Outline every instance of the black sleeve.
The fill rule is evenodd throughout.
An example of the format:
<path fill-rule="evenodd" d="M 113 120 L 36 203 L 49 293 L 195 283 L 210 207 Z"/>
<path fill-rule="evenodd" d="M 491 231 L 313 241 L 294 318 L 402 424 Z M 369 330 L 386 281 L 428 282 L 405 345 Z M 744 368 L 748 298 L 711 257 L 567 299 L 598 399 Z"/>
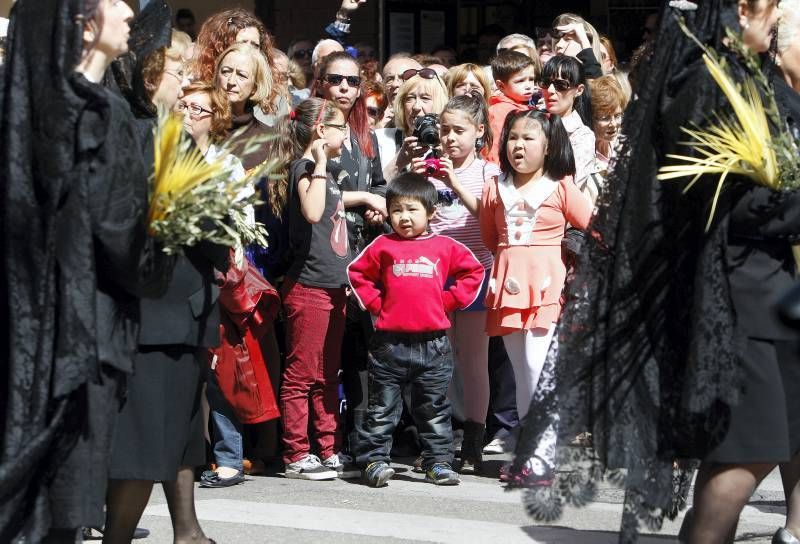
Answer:
<path fill-rule="evenodd" d="M 145 220 L 147 207 L 147 174 L 133 129 L 127 118 L 112 116 L 112 120 L 118 120 L 113 137 L 108 139 L 98 151 L 79 164 L 79 171 L 86 176 L 89 212 L 91 219 L 98 274 L 136 296 L 141 296 L 138 273 L 140 261 L 146 238 Z M 79 127 L 79 139 L 91 129 L 97 119 L 88 111 L 82 118 Z"/>
<path fill-rule="evenodd" d="M 579 52 L 576 57 L 583 65 L 585 75 L 587 79 L 595 79 L 603 76 L 602 68 L 595 56 L 592 48 L 586 48 Z"/>
<path fill-rule="evenodd" d="M 385 189 L 386 181 L 383 175 L 383 171 L 380 154 L 380 147 L 378 143 L 377 138 L 374 132 L 370 132 L 373 148 L 375 152 L 375 156 L 372 160 L 371 168 L 372 168 L 371 186 L 377 190 L 371 191 L 380 194 L 385 194 Z"/>
<path fill-rule="evenodd" d="M 750 182 L 743 182 L 734 192 L 735 202 L 731 208 L 730 227 L 731 233 L 743 238 L 756 239 L 769 239 L 778 240 L 783 239 L 792 242 L 800 239 L 800 191 L 780 192 L 761 186 L 754 185 Z"/>

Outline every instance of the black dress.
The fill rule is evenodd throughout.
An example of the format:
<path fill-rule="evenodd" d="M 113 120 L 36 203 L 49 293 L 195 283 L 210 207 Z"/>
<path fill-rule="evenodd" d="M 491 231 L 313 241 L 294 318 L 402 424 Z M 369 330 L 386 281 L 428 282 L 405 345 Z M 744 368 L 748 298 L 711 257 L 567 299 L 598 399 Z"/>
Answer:
<path fill-rule="evenodd" d="M 559 438 L 564 444 L 586 430 L 592 432 L 593 448 L 570 447 L 559 450 L 560 473 L 554 486 L 530 491 L 524 496 L 528 512 L 537 519 L 553 520 L 560 516 L 565 503 L 586 504 L 596 496 L 598 480 L 608 479 L 626 488 L 620 542 L 633 542 L 640 526 L 659 528 L 665 516 L 676 516 L 691 482 L 693 460 L 786 460 L 796 448 L 796 424 L 787 402 L 797 397 L 796 358 L 782 328 L 771 319 L 771 298 L 786 281 L 792 268 L 789 247 L 800 232 L 800 193 L 777 193 L 731 175 L 727 180 L 710 227 L 706 228 L 717 177 L 703 178 L 686 194 L 684 181 L 657 181 L 658 167 L 671 163 L 668 153 L 693 154 L 680 127 L 706 123 L 710 114 L 728 105 L 700 58 L 703 52 L 680 30 L 672 8 L 664 4 L 658 39 L 637 92 L 623 119 L 623 148 L 602 194 L 558 325 L 558 349 L 550 349 L 543 376 L 551 369 L 556 380 L 537 389 L 517 447 L 517 464 L 529 458 L 554 413 L 560 420 Z M 722 0 L 698 3 L 698 10 L 681 13 L 693 33 L 725 56 L 736 80 L 747 74 L 740 60 L 721 46 L 726 28 L 738 28 L 735 6 Z M 757 451 L 751 437 L 746 447 L 737 439 L 759 425 L 777 444 Z M 759 414 L 757 425 L 749 412 Z"/>
<path fill-rule="evenodd" d="M 143 219 L 146 208 L 146 175 L 135 145 L 134 123 L 126 104 L 103 87 L 74 72 L 83 47 L 81 27 L 75 23 L 83 8 L 79 0 L 19 1 L 13 8 L 9 41 L 9 55 L 3 80 L 0 148 L 3 188 L 1 203 L 3 227 L 2 303 L 3 343 L 8 351 L 0 363 L 2 446 L 0 466 L 0 541 L 40 541 L 50 528 L 72 528 L 102 524 L 109 444 L 125 374 L 131 370 L 135 335 L 138 253 L 144 237 Z"/>
<path fill-rule="evenodd" d="M 201 396 L 205 373 L 205 349 L 219 345 L 219 308 L 217 302 L 219 290 L 214 281 L 214 270 L 227 270 L 229 249 L 212 243 L 202 242 L 177 257 L 164 257 L 158 244 L 151 241 L 145 249 L 153 254 L 147 260 L 154 268 L 147 275 L 157 278 L 167 278 L 163 292 L 157 298 L 143 298 L 140 304 L 141 320 L 134 374 L 128 380 L 127 396 L 119 417 L 113 443 L 110 475 L 111 479 L 137 479 L 157 481 L 174 480 L 180 466 L 198 466 L 205 463 L 205 450 Z M 140 119 L 141 149 L 145 149 L 146 159 L 152 161 L 152 119 Z"/>

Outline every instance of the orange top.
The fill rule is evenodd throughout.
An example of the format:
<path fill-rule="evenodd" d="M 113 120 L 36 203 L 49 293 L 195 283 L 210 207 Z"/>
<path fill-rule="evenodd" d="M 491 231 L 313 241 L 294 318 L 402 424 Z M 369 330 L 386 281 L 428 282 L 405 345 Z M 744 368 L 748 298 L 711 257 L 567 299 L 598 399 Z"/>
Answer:
<path fill-rule="evenodd" d="M 486 157 L 488 161 L 499 164 L 500 141 L 504 124 L 509 112 L 526 110 L 530 109 L 528 105 L 514 101 L 502 93 L 490 97 L 489 104 L 489 122 L 493 136 L 493 144 Z"/>
<path fill-rule="evenodd" d="M 487 313 L 487 332 L 491 335 L 503 335 L 520 329 L 547 328 L 557 321 L 561 310 L 561 295 L 566 277 L 566 268 L 561 257 L 561 245 L 567 221 L 576 228 L 585 229 L 590 221 L 593 206 L 589 199 L 583 195 L 570 177 L 557 181 L 544 177 L 536 181 L 530 189 L 521 194 L 514 185 L 512 176 L 503 175 L 496 181 L 488 181 L 484 187 L 479 218 L 483 242 L 495 255 L 486 301 Z"/>

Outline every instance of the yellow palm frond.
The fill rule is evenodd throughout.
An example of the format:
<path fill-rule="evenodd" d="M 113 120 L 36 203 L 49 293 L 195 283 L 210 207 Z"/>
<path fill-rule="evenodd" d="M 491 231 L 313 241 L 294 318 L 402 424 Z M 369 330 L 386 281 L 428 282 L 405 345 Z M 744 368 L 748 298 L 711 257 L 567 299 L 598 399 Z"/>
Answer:
<path fill-rule="evenodd" d="M 773 147 L 767 115 L 755 82 L 750 78 L 745 80 L 740 90 L 725 70 L 715 58 L 707 54 L 702 57 L 709 72 L 730 103 L 734 114 L 726 118 L 715 115 L 715 122 L 704 129 L 682 127 L 683 132 L 690 136 L 690 140 L 682 143 L 693 147 L 698 156 L 669 154 L 669 158 L 677 160 L 679 164 L 665 166 L 659 169 L 658 180 L 669 180 L 692 176 L 685 190 L 689 190 L 702 176 L 708 174 L 719 175 L 707 228 L 709 228 L 722 187 L 728 175 L 736 174 L 748 177 L 758 184 L 777 189 L 779 181 L 777 157 Z"/>
<path fill-rule="evenodd" d="M 202 183 L 220 176 L 225 168 L 221 161 L 208 163 L 198 149 L 183 137 L 183 122 L 177 117 L 168 113 L 160 116 L 155 132 L 154 145 L 155 158 L 154 163 L 154 179 L 151 196 L 148 223 L 165 219 L 171 203 Z"/>

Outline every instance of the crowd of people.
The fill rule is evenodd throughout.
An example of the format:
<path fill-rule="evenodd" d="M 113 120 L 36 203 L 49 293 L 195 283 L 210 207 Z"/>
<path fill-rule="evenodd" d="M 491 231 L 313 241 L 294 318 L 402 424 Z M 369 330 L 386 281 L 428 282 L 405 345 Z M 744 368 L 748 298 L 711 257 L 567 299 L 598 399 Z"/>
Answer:
<path fill-rule="evenodd" d="M 787 522 L 774 542 L 797 542 L 800 537 L 800 394 L 797 331 L 778 320 L 774 306 L 795 280 L 791 245 L 800 233 L 795 194 L 735 181 L 723 194 L 712 229 L 705 229 L 710 200 L 656 179 L 657 169 L 686 147 L 681 127 L 707 124 L 727 103 L 704 71 L 700 44 L 726 52 L 738 78 L 748 77 L 747 50 L 762 56 L 776 110 L 773 129 L 800 142 L 798 0 L 673 1 L 650 19 L 642 44 L 626 64 L 618 60 L 611 40 L 580 15 L 563 13 L 544 37 L 499 33 L 486 60 L 442 45 L 428 52 L 396 52 L 382 63 L 373 44 L 348 42 L 351 15 L 366 0 L 344 0 L 321 40 L 295 38 L 283 52 L 257 16 L 239 7 L 214 14 L 196 28 L 193 13 L 153 0 L 136 16 L 123 0 L 18 0 L 13 8 L 2 68 L 3 267 L 4 383 L 0 477 L 0 541 L 73 542 L 84 531 L 101 530 L 104 543 L 131 542 L 155 482 L 162 483 L 177 542 L 209 542 L 194 513 L 194 484 L 214 489 L 246 483 L 246 476 L 267 473 L 314 481 L 357 477 L 372 488 L 390 485 L 392 456 L 409 456 L 429 484 L 458 485 L 462 474 L 484 474 L 484 455 L 516 453 L 500 472 L 501 482 L 533 490 L 530 511 L 536 515 L 554 498 L 559 472 L 571 473 L 559 450 L 581 448 L 604 470 L 627 469 L 630 497 L 640 497 L 625 530 L 634 531 L 646 514 L 662 519 L 675 501 L 674 474 L 689 471 L 686 459 L 701 459 L 693 509 L 680 535 L 685 542 L 729 542 L 743 506 L 761 479 L 780 463 L 787 497 Z M 206 237 L 169 255 L 148 225 L 149 181 L 160 159 L 156 128 L 164 111 L 181 117 L 187 139 L 209 164 L 223 163 L 228 181 L 252 179 L 248 192 L 261 198 L 246 220 L 265 226 L 269 243 L 232 247 Z M 692 386 L 704 389 L 703 403 L 692 396 Z M 621 407 L 636 425 L 613 414 Z"/>

